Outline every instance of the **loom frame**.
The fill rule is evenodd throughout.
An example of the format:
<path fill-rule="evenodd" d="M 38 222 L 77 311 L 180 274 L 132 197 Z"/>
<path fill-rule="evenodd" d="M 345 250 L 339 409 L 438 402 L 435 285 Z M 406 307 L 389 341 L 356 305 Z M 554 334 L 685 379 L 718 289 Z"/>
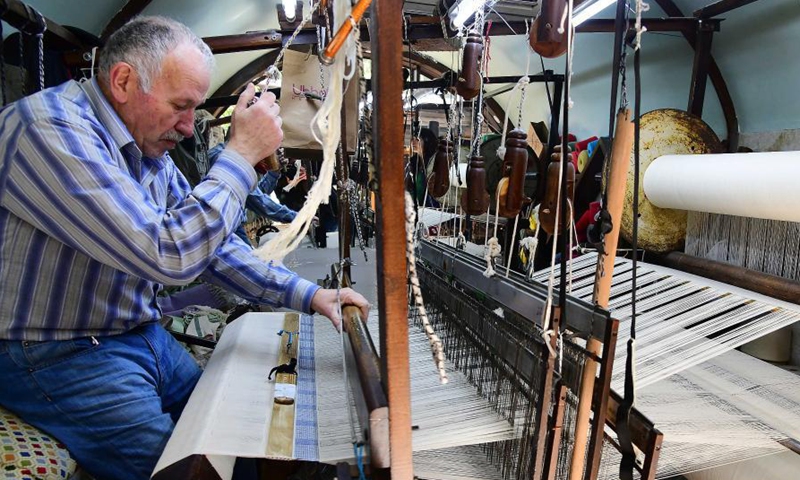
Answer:
<path fill-rule="evenodd" d="M 555 315 L 564 319 L 563 326 L 575 332 L 577 337 L 595 337 L 603 340 L 603 356 L 595 359 L 600 366 L 592 397 L 592 431 L 587 456 L 588 462 L 584 474 L 585 480 L 594 480 L 598 476 L 606 425 L 616 432 L 616 415 L 622 398 L 610 387 L 619 323 L 608 311 L 567 295 L 566 316 Z M 484 266 L 475 258 L 448 245 L 421 240 L 418 249 L 418 259 L 442 277 L 461 284 L 474 291 L 482 292 L 518 315 L 532 319 L 541 328 L 541 318 L 546 306 L 547 292 L 543 285 L 527 281 L 517 272 L 509 272 L 508 278 L 498 275 L 487 279 L 483 274 Z M 643 479 L 651 480 L 655 477 L 663 435 L 647 417 L 634 407 L 629 414 L 633 444 L 644 453 L 644 462 L 637 466 Z M 560 388 L 556 393 L 555 416 L 548 421 L 548 430 L 560 429 L 563 410 Z M 555 474 L 555 443 L 551 441 L 550 448 L 541 471 L 549 478 Z M 522 368 L 520 374 L 527 382 L 531 379 L 524 374 L 530 370 Z M 517 359 L 504 358 L 507 362 L 521 361 Z M 525 360 L 529 365 L 535 360 L 531 357 Z M 543 405 L 544 412 L 550 409 L 548 405 Z M 549 433 L 551 439 L 556 435 Z"/>

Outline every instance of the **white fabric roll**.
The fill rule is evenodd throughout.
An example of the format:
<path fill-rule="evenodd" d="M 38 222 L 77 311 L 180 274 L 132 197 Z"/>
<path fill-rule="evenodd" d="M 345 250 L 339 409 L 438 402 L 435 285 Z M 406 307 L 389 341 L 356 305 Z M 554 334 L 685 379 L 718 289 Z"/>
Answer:
<path fill-rule="evenodd" d="M 643 186 L 647 199 L 657 207 L 795 222 L 800 222 L 800 187 L 797 180 L 800 176 L 800 152 L 768 152 L 761 153 L 708 154 L 704 155 L 665 155 L 654 160 L 645 172 Z"/>

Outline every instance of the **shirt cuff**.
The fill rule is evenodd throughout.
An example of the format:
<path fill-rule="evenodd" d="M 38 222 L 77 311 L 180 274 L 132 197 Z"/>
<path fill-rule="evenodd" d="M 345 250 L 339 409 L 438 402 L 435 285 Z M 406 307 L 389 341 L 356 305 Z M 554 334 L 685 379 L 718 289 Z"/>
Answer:
<path fill-rule="evenodd" d="M 257 179 L 256 173 L 252 166 L 242 156 L 232 149 L 224 149 L 208 173 L 208 177 L 216 179 L 228 185 L 243 204 L 249 194 L 255 186 Z"/>
<path fill-rule="evenodd" d="M 312 300 L 316 292 L 322 287 L 296 275 L 287 286 L 284 303 L 286 307 L 306 313 L 312 313 L 311 306 Z"/>

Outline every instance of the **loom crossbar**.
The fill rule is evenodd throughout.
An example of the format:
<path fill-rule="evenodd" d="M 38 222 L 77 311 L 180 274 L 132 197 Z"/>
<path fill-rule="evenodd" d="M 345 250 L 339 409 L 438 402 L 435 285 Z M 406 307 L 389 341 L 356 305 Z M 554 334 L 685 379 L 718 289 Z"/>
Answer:
<path fill-rule="evenodd" d="M 469 256 L 447 245 L 421 241 L 419 245 L 419 259 L 432 265 L 435 269 L 455 278 L 469 288 L 486 294 L 508 309 L 534 321 L 541 327 L 541 320 L 547 301 L 547 289 L 543 285 L 527 282 L 516 272 L 511 272 L 508 278 L 495 277 L 487 278 L 482 274 L 486 267 Z M 608 311 L 596 307 L 584 301 L 570 297 L 567 301 L 564 327 L 580 335 L 590 335 L 596 338 L 604 338 L 610 319 Z"/>

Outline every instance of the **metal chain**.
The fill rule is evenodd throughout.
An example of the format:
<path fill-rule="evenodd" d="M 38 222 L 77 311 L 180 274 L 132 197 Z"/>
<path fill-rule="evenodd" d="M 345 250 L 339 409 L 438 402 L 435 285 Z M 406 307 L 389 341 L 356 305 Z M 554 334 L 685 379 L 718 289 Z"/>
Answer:
<path fill-rule="evenodd" d="M 321 96 L 325 97 L 327 95 L 321 95 L 325 90 L 325 86 L 326 82 L 325 81 L 324 70 L 322 62 L 319 62 L 320 91 Z M 322 27 L 319 25 L 317 25 L 316 29 L 318 44 L 318 49 L 321 51 L 324 47 L 322 35 Z"/>
<path fill-rule="evenodd" d="M 522 128 L 523 107 L 525 102 L 526 96 L 526 92 L 528 83 L 524 82 L 521 88 L 521 95 L 518 112 L 518 120 L 517 124 L 518 128 Z"/>
<path fill-rule="evenodd" d="M 475 122 L 473 134 L 473 141 L 471 151 L 471 155 L 478 155 L 480 143 L 480 139 L 484 120 L 483 111 L 483 95 L 481 93 L 473 102 L 474 120 Z M 483 78 L 481 73 L 481 80 L 480 89 L 483 90 Z"/>
<path fill-rule="evenodd" d="M 348 200 L 350 204 L 350 211 L 353 215 L 353 219 L 356 229 L 356 234 L 359 243 L 359 247 L 363 254 L 366 262 L 369 259 L 366 251 L 364 238 L 361 225 L 361 219 L 365 206 L 359 200 L 356 190 L 357 184 L 352 179 L 348 179 L 345 190 L 348 196 Z M 358 211 L 356 215 L 356 206 Z"/>
<path fill-rule="evenodd" d="M 459 97 L 458 102 L 459 105 L 458 110 L 457 129 L 456 134 L 457 138 L 454 142 L 454 148 L 456 152 L 456 175 L 458 182 L 459 186 L 463 185 L 463 181 L 460 174 L 460 168 L 457 166 L 460 164 L 461 156 L 461 141 L 463 126 L 462 127 L 463 117 L 463 98 Z"/>
<path fill-rule="evenodd" d="M 270 67 L 268 67 L 266 72 L 268 79 L 277 80 L 279 72 L 276 66 L 278 64 L 282 61 L 285 52 L 293 43 L 305 25 L 312 19 L 314 10 L 317 8 L 317 4 L 313 4 L 308 10 L 301 21 L 295 29 L 293 33 L 280 50 L 276 59 Z"/>
<path fill-rule="evenodd" d="M 621 78 L 621 93 L 620 108 L 623 110 L 628 109 L 629 103 L 627 96 L 627 82 L 626 73 L 627 51 L 627 46 L 623 40 L 622 51 L 620 58 L 619 70 Z M 625 18 L 626 26 L 629 19 L 629 8 L 625 8 Z"/>

